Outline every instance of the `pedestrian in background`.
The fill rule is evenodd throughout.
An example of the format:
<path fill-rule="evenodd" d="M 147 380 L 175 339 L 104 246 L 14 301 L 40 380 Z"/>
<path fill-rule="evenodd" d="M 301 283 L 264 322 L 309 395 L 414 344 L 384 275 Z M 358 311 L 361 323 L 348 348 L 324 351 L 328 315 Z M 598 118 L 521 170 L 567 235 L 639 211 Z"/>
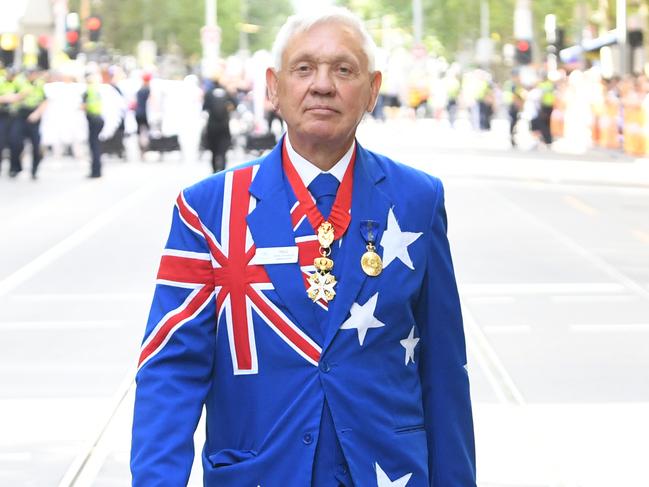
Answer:
<path fill-rule="evenodd" d="M 539 120 L 538 125 L 542 140 L 545 145 L 549 147 L 553 141 L 551 130 L 551 121 L 555 100 L 555 87 L 553 82 L 546 76 L 538 85 L 540 92 Z"/>
<path fill-rule="evenodd" d="M 40 127 L 40 122 L 47 105 L 47 101 L 44 90 L 45 80 L 42 72 L 37 69 L 30 69 L 26 76 L 20 75 L 13 80 L 17 90 L 13 100 L 12 107 L 13 117 L 10 130 L 11 161 L 10 176 L 14 177 L 22 171 L 22 158 L 24 147 L 24 142 L 26 138 L 30 141 L 32 149 L 32 155 L 31 176 L 33 180 L 37 179 L 38 168 L 42 158 Z"/>
<path fill-rule="evenodd" d="M 473 429 L 462 317 L 448 241 L 443 186 L 438 179 L 361 147 L 354 136 L 361 119 L 374 108 L 382 76 L 374 67 L 375 44 L 361 20 L 346 9 L 332 7 L 318 14 L 291 16 L 281 28 L 273 48 L 275 63 L 265 74 L 271 101 L 287 123 L 287 133 L 268 156 L 204 179 L 179 195 L 140 355 L 134 413 L 131 461 L 133 487 L 181 487 L 187 484 L 193 462 L 195 430 L 205 406 L 206 436 L 202 459 L 205 487 L 388 487 L 472 487 L 476 486 Z"/>
<path fill-rule="evenodd" d="M 101 145 L 99 137 L 104 125 L 104 121 L 102 115 L 102 102 L 99 87 L 99 75 L 91 74 L 87 76 L 87 88 L 83 96 L 83 108 L 85 112 L 88 123 L 88 141 L 91 158 L 91 170 L 89 176 L 91 178 L 99 178 L 102 174 L 101 149 Z"/>
<path fill-rule="evenodd" d="M 149 124 L 147 106 L 151 92 L 150 83 L 153 76 L 149 73 L 144 73 L 142 76 L 142 84 L 136 93 L 135 118 L 137 125 L 138 144 L 140 149 L 141 157 L 148 146 L 150 128 Z"/>
<path fill-rule="evenodd" d="M 448 118 L 451 127 L 455 127 L 455 122 L 457 117 L 459 98 L 461 91 L 461 83 L 456 73 L 449 70 L 444 79 L 445 89 L 446 87 L 447 102 L 446 106 Z"/>
<path fill-rule="evenodd" d="M 213 83 L 206 93 L 204 99 L 203 110 L 208 113 L 208 118 L 206 130 L 206 143 L 207 147 L 212 153 L 211 161 L 212 167 L 214 173 L 224 170 L 227 163 L 226 154 L 231 145 L 231 135 L 229 126 L 230 118 L 230 113 L 236 108 L 237 102 L 233 95 L 227 91 L 217 74 L 213 79 Z"/>
<path fill-rule="evenodd" d="M 10 113 L 10 108 L 11 102 L 15 93 L 15 86 L 13 82 L 15 75 L 14 69 L 0 69 L 0 170 L 1 172 L 5 149 L 9 147 L 9 135 L 11 118 Z"/>
<path fill-rule="evenodd" d="M 514 149 L 517 145 L 515 135 L 515 130 L 519 119 L 519 115 L 524 103 L 524 92 L 520 80 L 519 72 L 513 71 L 510 79 L 506 81 L 503 87 L 503 101 L 507 107 L 509 119 L 510 144 Z"/>

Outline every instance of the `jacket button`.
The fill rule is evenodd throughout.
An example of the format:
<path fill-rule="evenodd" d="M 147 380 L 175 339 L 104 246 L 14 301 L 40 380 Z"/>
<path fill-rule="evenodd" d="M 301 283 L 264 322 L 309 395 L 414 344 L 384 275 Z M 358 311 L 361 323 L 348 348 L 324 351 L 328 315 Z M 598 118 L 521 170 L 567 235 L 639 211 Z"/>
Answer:
<path fill-rule="evenodd" d="M 313 437 L 311 433 L 305 433 L 303 437 L 303 443 L 307 445 L 310 445 L 313 441 Z"/>
<path fill-rule="evenodd" d="M 323 361 L 319 363 L 319 367 L 322 372 L 327 373 L 331 370 L 331 368 L 328 362 L 324 361 Z"/>

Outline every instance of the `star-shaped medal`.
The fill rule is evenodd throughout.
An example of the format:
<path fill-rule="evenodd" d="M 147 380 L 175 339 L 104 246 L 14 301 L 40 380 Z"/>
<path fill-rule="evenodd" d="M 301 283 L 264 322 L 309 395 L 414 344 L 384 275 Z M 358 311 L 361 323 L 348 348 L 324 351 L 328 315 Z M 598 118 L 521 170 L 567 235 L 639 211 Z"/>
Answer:
<path fill-rule="evenodd" d="M 374 315 L 378 299 L 378 293 L 375 293 L 363 306 L 356 303 L 353 304 L 350 311 L 351 315 L 341 326 L 341 329 L 357 329 L 359 343 L 362 347 L 368 329 L 373 328 L 379 328 L 385 326 L 385 324 L 379 321 Z"/>
<path fill-rule="evenodd" d="M 392 208 L 389 209 L 387 227 L 382 236 L 380 245 L 384 248 L 383 257 L 383 267 L 386 268 L 393 260 L 398 259 L 402 261 L 410 270 L 415 270 L 407 247 L 417 240 L 422 234 L 422 232 L 403 232 L 400 227 L 397 221 Z"/>
<path fill-rule="evenodd" d="M 336 282 L 335 277 L 329 273 L 322 274 L 318 272 L 315 272 L 308 277 L 308 281 L 310 286 L 307 292 L 308 295 L 314 302 L 322 299 L 327 302 L 333 299 L 336 293 L 334 289 Z"/>
<path fill-rule="evenodd" d="M 410 479 L 413 473 L 409 473 L 394 481 L 391 481 L 387 475 L 382 469 L 378 463 L 375 463 L 376 472 L 377 480 L 378 487 L 405 487 Z"/>
<path fill-rule="evenodd" d="M 405 348 L 405 365 L 407 365 L 411 360 L 413 364 L 415 363 L 414 356 L 415 351 L 414 350 L 418 343 L 420 339 L 414 337 L 415 328 L 413 325 L 407 338 L 400 340 L 400 344 Z"/>

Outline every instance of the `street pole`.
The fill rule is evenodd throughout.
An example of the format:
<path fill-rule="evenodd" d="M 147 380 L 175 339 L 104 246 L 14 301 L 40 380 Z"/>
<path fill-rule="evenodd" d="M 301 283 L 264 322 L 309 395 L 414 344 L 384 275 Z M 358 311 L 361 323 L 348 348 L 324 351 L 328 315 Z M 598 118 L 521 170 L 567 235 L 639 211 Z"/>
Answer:
<path fill-rule="evenodd" d="M 248 9 L 247 0 L 240 0 L 241 27 L 239 33 L 239 49 L 240 55 L 244 58 L 249 58 L 249 50 L 248 35 L 245 26 L 248 21 Z"/>
<path fill-rule="evenodd" d="M 64 51 L 66 44 L 66 25 L 65 21 L 68 11 L 67 0 L 54 0 L 53 4 L 54 22 L 55 25 L 54 30 L 54 41 L 50 51 L 51 58 L 54 62 L 54 65 L 59 60 L 61 55 Z"/>
<path fill-rule="evenodd" d="M 616 0 L 616 30 L 619 53 L 619 71 L 622 76 L 626 75 L 628 62 L 627 57 L 627 15 L 626 0 Z"/>
<path fill-rule="evenodd" d="M 481 0 L 481 7 L 480 11 L 481 19 L 480 23 L 481 29 L 481 38 L 486 39 L 490 37 L 490 15 L 489 0 Z"/>
<path fill-rule="evenodd" d="M 217 0 L 205 0 L 205 25 L 208 27 L 217 27 Z"/>
<path fill-rule="evenodd" d="M 202 72 L 203 76 L 207 77 L 211 76 L 215 73 L 218 66 L 218 60 L 220 48 L 220 33 L 217 21 L 217 0 L 205 0 L 205 24 L 201 31 L 201 37 L 203 54 L 202 61 Z"/>
<path fill-rule="evenodd" d="M 90 14 L 90 5 L 89 0 L 80 0 L 80 7 L 79 11 L 81 31 L 81 38 L 80 42 L 81 46 L 85 46 L 88 42 L 89 38 L 86 26 L 86 22 Z"/>
<path fill-rule="evenodd" d="M 514 12 L 514 38 L 518 40 L 527 40 L 531 42 L 533 38 L 532 21 L 531 0 L 516 0 L 516 4 Z"/>
<path fill-rule="evenodd" d="M 413 0 L 412 4 L 413 12 L 413 28 L 414 40 L 416 44 L 421 43 L 422 39 L 422 33 L 423 29 L 422 26 L 423 22 L 422 7 L 421 0 Z"/>

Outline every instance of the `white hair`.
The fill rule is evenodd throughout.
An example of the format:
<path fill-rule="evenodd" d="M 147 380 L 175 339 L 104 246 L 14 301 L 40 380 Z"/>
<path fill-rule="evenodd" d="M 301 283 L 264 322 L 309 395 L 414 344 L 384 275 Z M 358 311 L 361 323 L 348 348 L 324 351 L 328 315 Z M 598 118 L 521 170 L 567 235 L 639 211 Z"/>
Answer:
<path fill-rule="evenodd" d="M 327 7 L 313 12 L 298 14 L 290 16 L 280 29 L 272 47 L 273 61 L 273 66 L 277 71 L 281 71 L 282 60 L 282 56 L 289 42 L 293 36 L 307 31 L 317 25 L 333 22 L 341 23 L 355 30 L 360 36 L 362 40 L 362 49 L 367 57 L 368 65 L 368 70 L 372 73 L 375 69 L 375 60 L 376 44 L 359 17 L 346 8 L 340 7 Z"/>

